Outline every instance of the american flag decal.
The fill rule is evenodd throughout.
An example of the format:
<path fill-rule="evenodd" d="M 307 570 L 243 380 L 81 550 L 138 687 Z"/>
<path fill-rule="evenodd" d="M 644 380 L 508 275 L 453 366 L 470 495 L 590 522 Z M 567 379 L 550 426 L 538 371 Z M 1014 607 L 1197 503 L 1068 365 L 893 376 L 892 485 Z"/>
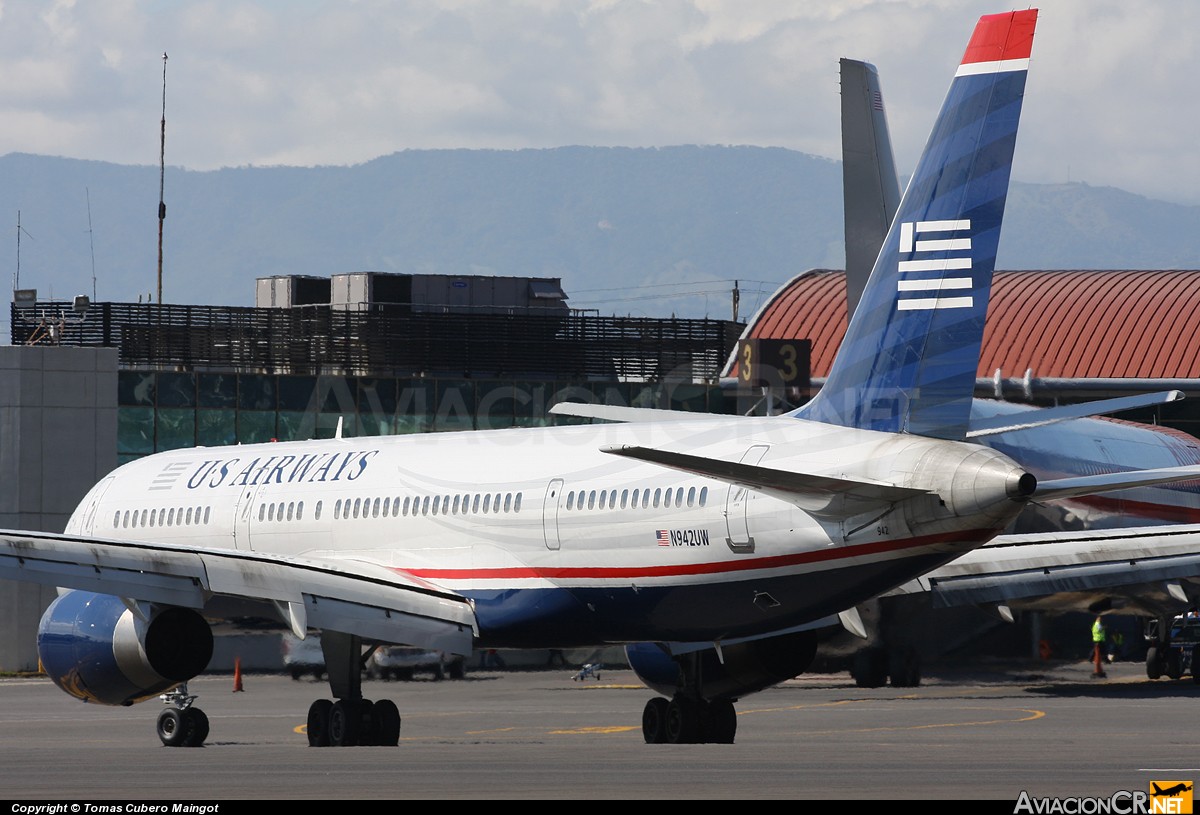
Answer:
<path fill-rule="evenodd" d="M 671 546 L 669 531 L 664 529 L 662 529 L 657 531 L 656 535 L 657 545 L 660 546 Z"/>

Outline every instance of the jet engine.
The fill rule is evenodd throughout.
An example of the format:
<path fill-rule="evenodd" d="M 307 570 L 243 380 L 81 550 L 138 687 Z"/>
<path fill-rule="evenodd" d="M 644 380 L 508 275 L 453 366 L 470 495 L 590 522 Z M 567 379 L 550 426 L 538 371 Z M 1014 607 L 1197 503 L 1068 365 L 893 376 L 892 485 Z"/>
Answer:
<path fill-rule="evenodd" d="M 204 671 L 213 654 L 213 637 L 210 626 L 197 612 L 185 608 L 152 606 L 147 621 L 134 614 L 119 597 L 72 590 L 60 595 L 45 611 L 38 629 L 38 650 L 42 668 L 64 692 L 84 701 L 109 705 L 130 705 L 164 692 Z"/>
<path fill-rule="evenodd" d="M 779 636 L 722 646 L 720 657 L 715 649 L 709 648 L 679 658 L 699 660 L 699 695 L 706 700 L 735 700 L 748 694 L 760 691 L 800 674 L 810 665 L 816 654 L 818 639 L 817 631 L 804 631 Z M 652 643 L 640 643 L 626 646 L 626 654 L 631 667 L 645 685 L 669 698 L 674 695 L 680 683 L 680 669 L 678 664 L 662 646 Z"/>

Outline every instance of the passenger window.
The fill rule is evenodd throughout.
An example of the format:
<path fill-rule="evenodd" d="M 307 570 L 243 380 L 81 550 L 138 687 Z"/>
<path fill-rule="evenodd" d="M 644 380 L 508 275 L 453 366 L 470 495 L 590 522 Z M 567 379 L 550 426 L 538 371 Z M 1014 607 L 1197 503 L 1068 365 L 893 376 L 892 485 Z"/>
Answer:
<path fill-rule="evenodd" d="M 391 501 L 390 497 L 386 497 L 383 499 L 382 510 L 382 516 L 386 518 L 389 516 L 389 512 L 391 507 Z"/>
<path fill-rule="evenodd" d="M 274 521 L 274 504 L 267 505 L 267 521 Z"/>
<path fill-rule="evenodd" d="M 422 501 L 422 515 L 429 515 L 429 510 L 430 498 L 429 496 L 425 496 Z"/>
<path fill-rule="evenodd" d="M 146 526 L 148 517 L 148 510 L 143 509 L 141 513 L 141 526 Z"/>
<path fill-rule="evenodd" d="M 168 512 L 168 519 L 167 526 L 174 526 L 174 515 L 175 511 L 174 508 L 170 508 Z"/>
<path fill-rule="evenodd" d="M 372 503 L 372 518 L 379 518 L 380 508 L 380 500 L 377 496 Z"/>
<path fill-rule="evenodd" d="M 303 509 L 304 505 L 302 500 L 296 503 L 296 520 L 298 521 L 302 520 L 303 516 Z"/>
<path fill-rule="evenodd" d="M 123 528 L 129 528 L 129 522 L 130 514 L 128 510 L 125 510 L 123 518 Z"/>
<path fill-rule="evenodd" d="M 120 516 L 121 514 L 119 510 L 115 512 L 114 517 L 113 527 L 118 528 L 120 524 Z"/>
<path fill-rule="evenodd" d="M 573 509 L 575 492 L 570 490 L 567 494 L 566 509 L 571 510 Z"/>
<path fill-rule="evenodd" d="M 486 494 L 483 498 L 483 513 L 486 515 L 489 511 L 491 499 L 491 494 Z"/>
<path fill-rule="evenodd" d="M 514 504 L 514 512 L 520 512 L 521 508 L 522 498 L 522 493 L 518 492 L 515 497 Z"/>
<path fill-rule="evenodd" d="M 472 512 L 477 514 L 480 510 L 480 503 L 481 497 L 479 494 L 475 494 L 473 499 L 472 506 Z"/>
<path fill-rule="evenodd" d="M 319 500 L 314 508 L 314 520 L 320 520 L 322 512 L 322 504 L 323 502 Z"/>
<path fill-rule="evenodd" d="M 211 507 L 206 507 L 204 513 L 204 524 L 208 524 L 210 519 L 210 515 Z"/>
<path fill-rule="evenodd" d="M 507 513 L 511 511 L 512 495 L 511 493 L 505 495 L 504 510 Z"/>
<path fill-rule="evenodd" d="M 294 502 L 289 502 L 287 506 L 287 521 L 292 521 L 294 513 Z"/>
<path fill-rule="evenodd" d="M 629 495 L 629 489 L 624 489 L 621 493 L 620 508 L 623 510 L 627 508 L 627 506 Z"/>
<path fill-rule="evenodd" d="M 660 501 L 662 492 L 661 488 L 655 488 L 653 496 L 653 507 L 657 509 L 660 505 Z"/>

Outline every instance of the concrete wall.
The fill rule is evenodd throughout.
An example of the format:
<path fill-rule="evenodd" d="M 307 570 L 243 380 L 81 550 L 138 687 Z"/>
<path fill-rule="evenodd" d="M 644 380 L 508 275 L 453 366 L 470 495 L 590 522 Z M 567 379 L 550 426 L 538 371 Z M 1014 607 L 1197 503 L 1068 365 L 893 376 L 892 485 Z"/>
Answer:
<path fill-rule="evenodd" d="M 61 532 L 79 501 L 96 482 L 117 466 L 117 349 L 37 346 L 0 346 L 0 528 Z M 37 669 L 36 628 L 43 611 L 56 594 L 53 588 L 0 580 L 0 670 L 19 671 Z"/>

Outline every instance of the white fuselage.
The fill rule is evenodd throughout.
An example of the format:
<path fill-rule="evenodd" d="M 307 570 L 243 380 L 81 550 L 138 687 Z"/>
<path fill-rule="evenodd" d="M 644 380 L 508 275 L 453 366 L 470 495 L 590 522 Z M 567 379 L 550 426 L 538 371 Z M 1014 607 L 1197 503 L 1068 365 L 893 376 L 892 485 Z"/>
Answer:
<path fill-rule="evenodd" d="M 990 468 L 1016 468 L 1004 456 L 973 445 L 843 428 L 795 420 L 710 418 L 658 424 L 621 424 L 307 441 L 179 450 L 146 457 L 121 467 L 93 489 L 70 520 L 69 534 L 373 562 L 475 598 L 482 636 L 527 644 L 546 636 L 560 643 L 571 624 L 583 640 L 632 640 L 697 636 L 710 639 L 797 624 L 898 584 L 987 540 L 1020 508 L 978 474 Z M 923 488 L 931 493 L 885 511 L 873 506 L 859 513 L 850 501 L 817 507 L 810 497 L 743 486 L 606 453 L 602 448 L 634 445 L 788 471 Z M 722 585 L 721 602 L 738 606 L 729 614 L 708 604 L 699 592 Z"/>

